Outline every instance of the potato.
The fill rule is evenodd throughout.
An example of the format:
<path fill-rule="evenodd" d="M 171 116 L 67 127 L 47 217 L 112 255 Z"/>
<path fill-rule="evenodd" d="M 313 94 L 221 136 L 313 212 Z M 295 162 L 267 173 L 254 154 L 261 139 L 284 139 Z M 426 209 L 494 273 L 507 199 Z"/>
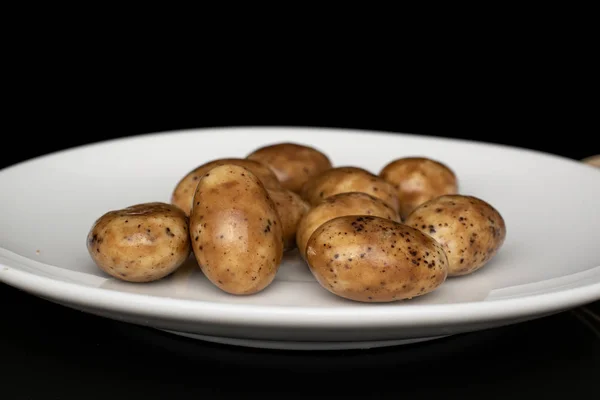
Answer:
<path fill-rule="evenodd" d="M 200 166 L 191 171 L 180 180 L 173 191 L 171 198 L 171 203 L 179 207 L 189 216 L 192 205 L 192 202 L 196 187 L 200 178 L 214 167 L 222 165 L 238 165 L 246 168 L 259 178 L 266 188 L 271 188 L 276 189 L 281 186 L 274 173 L 266 166 L 256 161 L 236 158 L 225 158 L 211 161 Z"/>
<path fill-rule="evenodd" d="M 327 221 L 337 217 L 349 215 L 370 215 L 385 218 L 399 222 L 400 220 L 397 213 L 383 201 L 368 194 L 359 192 L 349 192 L 347 193 L 342 193 L 329 197 L 313 208 L 301 219 L 296 234 L 297 246 L 302 257 L 305 258 L 306 246 L 311 236 L 317 228 Z"/>
<path fill-rule="evenodd" d="M 322 287 L 341 297 L 362 302 L 389 302 L 413 298 L 431 292 L 440 286 L 446 280 L 448 269 L 448 261 L 442 248 L 433 238 L 409 226 L 387 219 L 371 216 L 343 216 L 328 221 L 317 229 L 308 242 L 306 254 L 310 270 Z"/>
<path fill-rule="evenodd" d="M 273 171 L 284 188 L 299 194 L 303 186 L 309 179 L 319 174 L 332 167 L 331 161 L 325 154 L 315 148 L 293 143 L 278 143 L 257 149 L 247 156 L 248 159 L 254 160 L 262 163 L 266 165 Z"/>
<path fill-rule="evenodd" d="M 253 294 L 261 291 L 271 284 L 278 270 L 283 254 L 283 227 L 274 203 L 261 181 L 248 169 L 235 165 L 221 165 L 210 170 L 200 179 L 195 192 L 193 206 L 190 217 L 190 231 L 194 255 L 201 269 L 210 281 L 225 292 L 238 295 Z"/>
<path fill-rule="evenodd" d="M 307 182 L 303 188 L 302 197 L 306 200 L 313 206 L 318 204 L 325 199 L 336 194 L 351 192 L 361 192 L 369 194 L 382 200 L 397 212 L 399 208 L 398 199 L 393 186 L 379 177 L 371 173 L 364 169 L 356 167 L 336 167 L 328 170 Z"/>
<path fill-rule="evenodd" d="M 281 188 L 283 189 L 268 189 L 267 191 L 274 202 L 279 216 L 281 220 L 284 240 L 284 251 L 289 251 L 296 248 L 296 234 L 298 225 L 301 219 L 310 208 L 309 204 L 302 199 L 299 195 L 291 191 Z"/>
<path fill-rule="evenodd" d="M 410 214 L 405 223 L 422 231 L 436 239 L 443 246 L 449 261 L 449 276 L 458 276 L 471 273 L 479 269 L 492 259 L 502 246 L 506 236 L 506 227 L 504 219 L 496 209 L 483 200 L 472 196 L 462 195 L 445 195 L 429 201 L 421 205 Z"/>
<path fill-rule="evenodd" d="M 440 196 L 448 194 L 454 194 L 458 193 L 458 182 L 455 174 L 450 168 L 438 161 L 422 157 L 408 157 L 395 160 L 389 163 L 380 171 L 379 176 L 390 183 L 395 187 L 400 206 L 399 213 L 404 220 L 417 206 L 427 201 Z"/>
<path fill-rule="evenodd" d="M 589 165 L 597 167 L 600 167 L 600 155 L 594 155 L 596 156 L 591 156 L 583 159 L 582 162 L 583 162 Z"/>
<path fill-rule="evenodd" d="M 158 280 L 172 273 L 186 261 L 190 254 L 190 241 L 188 231 L 188 218 L 180 209 L 172 205 L 158 202 L 134 205 L 120 210 L 109 211 L 96 220 L 87 236 L 87 248 L 93 260 L 99 268 L 108 274 L 121 280 L 132 282 L 148 282 Z"/>

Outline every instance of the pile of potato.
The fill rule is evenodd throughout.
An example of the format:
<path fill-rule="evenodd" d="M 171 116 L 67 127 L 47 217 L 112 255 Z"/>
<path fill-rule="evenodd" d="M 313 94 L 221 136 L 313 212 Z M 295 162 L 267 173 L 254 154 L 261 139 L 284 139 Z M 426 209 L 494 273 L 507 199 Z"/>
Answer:
<path fill-rule="evenodd" d="M 442 285 L 448 277 L 469 274 L 481 268 L 492 259 L 504 243 L 506 232 L 505 220 L 494 207 L 483 200 L 472 196 L 459 194 L 457 177 L 449 167 L 435 160 L 422 157 L 406 157 L 391 161 L 376 175 L 362 168 L 351 166 L 334 167 L 327 156 L 313 147 L 290 143 L 279 143 L 257 149 L 245 158 L 218 159 L 204 164 L 191 171 L 176 184 L 169 204 L 158 202 L 140 204 L 106 213 L 93 224 L 87 239 L 87 248 L 97 266 L 111 276 L 129 282 L 149 282 L 164 278 L 181 266 L 192 253 L 205 276 L 216 286 L 229 294 L 246 295 L 260 292 L 271 284 L 280 266 L 284 252 L 297 249 L 319 284 L 328 291 L 343 298 L 365 302 L 387 302 L 408 299 L 431 292 Z"/>

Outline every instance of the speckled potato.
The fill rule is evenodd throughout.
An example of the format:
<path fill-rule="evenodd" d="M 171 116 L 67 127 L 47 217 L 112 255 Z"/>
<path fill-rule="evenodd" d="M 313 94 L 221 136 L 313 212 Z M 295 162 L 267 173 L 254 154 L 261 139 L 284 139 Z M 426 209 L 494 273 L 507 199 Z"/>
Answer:
<path fill-rule="evenodd" d="M 213 168 L 222 165 L 237 165 L 246 168 L 259 178 L 265 187 L 275 189 L 281 186 L 275 174 L 266 166 L 256 161 L 237 158 L 225 158 L 211 161 L 200 166 L 191 171 L 182 178 L 177 184 L 171 196 L 171 203 L 179 207 L 188 215 L 190 214 L 193 198 L 199 179 L 205 174 Z"/>
<path fill-rule="evenodd" d="M 108 274 L 121 280 L 132 282 L 146 282 L 155 281 L 165 277 L 173 272 L 184 263 L 190 254 L 190 241 L 188 231 L 188 218 L 180 209 L 172 205 L 158 202 L 133 205 L 124 209 L 110 211 L 100 217 L 93 225 L 87 237 L 87 248 L 93 260 L 99 268 Z"/>
<path fill-rule="evenodd" d="M 380 199 L 390 206 L 394 211 L 398 212 L 399 208 L 398 199 L 394 187 L 388 182 L 364 169 L 356 167 L 336 167 L 328 170 L 307 182 L 303 188 L 302 197 L 306 200 L 313 206 L 318 204 L 325 199 L 336 194 L 351 192 L 361 192 L 369 194 Z"/>
<path fill-rule="evenodd" d="M 241 295 L 253 294 L 261 291 L 271 284 L 278 270 L 283 254 L 283 237 L 282 224 L 274 203 L 261 181 L 246 168 L 235 165 L 223 165 L 212 169 L 199 180 L 190 217 L 190 230 L 193 251 L 200 268 L 211 282 L 224 291 L 232 294 Z"/>
<path fill-rule="evenodd" d="M 456 195 L 445 195 L 429 201 L 421 205 L 410 214 L 405 223 L 430 235 L 442 245 L 447 255 L 449 262 L 449 276 L 457 276 L 471 273 L 481 268 L 495 256 L 503 244 L 506 236 L 506 226 L 503 217 L 493 206 L 483 200 L 472 196 Z"/>
<path fill-rule="evenodd" d="M 320 226 L 310 238 L 307 248 L 307 260 L 311 271 L 322 287 L 341 297 L 362 302 L 388 302 L 409 299 L 431 292 L 440 286 L 446 279 L 448 270 L 448 262 L 442 247 L 432 238 L 409 226 L 383 218 L 370 216 L 345 216 L 333 219 Z"/>
<path fill-rule="evenodd" d="M 299 195 L 289 190 L 283 189 L 267 189 L 269 195 L 274 202 L 282 224 L 283 235 L 284 239 L 284 251 L 289 251 L 296 248 L 296 234 L 298 225 L 301 219 L 310 208 L 309 204 L 302 199 Z"/>
<path fill-rule="evenodd" d="M 331 161 L 324 153 L 312 147 L 293 143 L 278 143 L 257 149 L 247 156 L 248 159 L 254 160 L 268 166 L 275 174 L 283 187 L 299 194 L 304 184 L 311 178 L 317 175 L 332 167 Z"/>
<path fill-rule="evenodd" d="M 399 202 L 400 207 L 399 211 L 402 218 L 404 219 L 417 207 L 425 202 L 437 197 L 448 194 L 454 194 L 458 193 L 458 183 L 456 175 L 449 167 L 438 161 L 432 159 L 421 157 L 407 157 L 395 160 L 384 166 L 380 172 L 379 176 L 390 183 L 395 187 Z"/>
<path fill-rule="evenodd" d="M 365 193 L 357 192 L 348 192 L 339 194 L 329 197 L 311 209 L 301 220 L 298 226 L 296 236 L 297 246 L 302 257 L 305 258 L 306 246 L 311 236 L 317 228 L 327 221 L 337 217 L 349 215 L 370 215 L 384 218 L 400 222 L 399 216 L 394 210 L 381 200 Z"/>

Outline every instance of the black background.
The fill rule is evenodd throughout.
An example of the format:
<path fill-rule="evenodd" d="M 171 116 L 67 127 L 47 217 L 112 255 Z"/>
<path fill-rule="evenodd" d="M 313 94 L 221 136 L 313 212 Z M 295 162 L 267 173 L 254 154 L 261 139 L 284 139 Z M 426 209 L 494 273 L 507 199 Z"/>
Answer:
<path fill-rule="evenodd" d="M 2 389 L 10 399 L 164 399 L 168 394 L 180 398 L 213 398 L 237 393 L 267 397 L 330 397 L 393 398 L 432 395 L 501 398 L 523 391 L 531 395 L 563 394 L 579 398 L 595 388 L 600 362 L 600 339 L 583 321 L 584 311 L 568 312 L 527 323 L 400 348 L 328 353 L 295 353 L 242 349 L 191 341 L 61 307 L 0 284 L 0 304 L 4 305 L 0 339 Z M 27 102 L 33 107 L 23 115 L 14 135 L 25 140 L 15 146 L 19 151 L 3 152 L 3 166 L 53 151 L 112 138 L 169 130 L 218 126 L 276 125 L 295 126 L 325 126 L 413 133 L 472 139 L 535 149 L 577 159 L 600 153 L 592 134 L 597 134 L 597 125 L 591 125 L 590 105 L 574 105 L 545 86 L 521 85 L 518 91 L 507 82 L 465 89 L 458 84 L 449 90 L 426 91 L 415 97 L 396 87 L 378 85 L 384 94 L 352 88 L 322 86 L 320 90 L 285 86 L 269 91 L 257 84 L 251 89 L 226 86 L 217 91 L 189 89 L 194 94 L 183 99 L 177 94 L 156 90 L 149 80 L 147 85 L 89 86 L 63 88 L 59 82 L 48 86 Z"/>
<path fill-rule="evenodd" d="M 77 96 L 77 92 L 70 93 L 71 97 L 46 98 L 36 112 L 23 117 L 15 131 L 25 141 L 17 150 L 4 155 L 3 164 L 7 165 L 29 158 L 70 147 L 119 137 L 182 129 L 230 126 L 298 126 L 335 127 L 393 132 L 401 132 L 466 139 L 505 144 L 547 152 L 575 159 L 580 159 L 597 153 L 597 125 L 593 120 L 590 103 L 570 102 L 568 98 L 542 97 L 520 98 L 506 90 L 480 95 L 466 91 L 456 98 L 446 95 L 425 99 L 416 98 L 413 102 L 404 98 L 390 102 L 387 97 L 358 100 L 354 97 L 379 95 L 362 91 L 355 93 L 342 92 L 330 97 L 298 91 L 297 98 L 282 97 L 277 93 L 262 93 L 262 97 L 253 97 L 243 92 L 226 99 L 222 94 L 212 95 L 206 91 L 206 98 L 188 100 L 170 92 L 122 91 L 117 95 L 106 89 L 98 89 L 93 98 Z"/>

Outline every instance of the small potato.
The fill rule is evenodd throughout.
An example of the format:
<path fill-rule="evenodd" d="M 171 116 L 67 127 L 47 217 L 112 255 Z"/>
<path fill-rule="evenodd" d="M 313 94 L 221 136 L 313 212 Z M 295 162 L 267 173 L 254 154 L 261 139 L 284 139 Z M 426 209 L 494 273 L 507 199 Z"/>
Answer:
<path fill-rule="evenodd" d="M 303 217 L 298 226 L 296 236 L 298 249 L 304 259 L 306 255 L 306 246 L 311 236 L 318 227 L 330 220 L 337 217 L 349 215 L 370 215 L 389 219 L 395 221 L 400 222 L 398 215 L 394 210 L 381 200 L 365 193 L 357 192 L 350 192 L 346 193 L 342 193 L 329 197 L 313 208 Z"/>
<path fill-rule="evenodd" d="M 328 170 L 307 182 L 304 187 L 301 196 L 313 206 L 315 206 L 328 197 L 341 193 L 354 192 L 361 192 L 369 194 L 380 199 L 390 206 L 394 211 L 398 212 L 399 208 L 398 199 L 394 187 L 388 182 L 364 169 L 356 167 L 336 167 Z"/>
<path fill-rule="evenodd" d="M 283 237 L 282 224 L 274 203 L 261 181 L 246 168 L 235 165 L 222 165 L 212 169 L 200 179 L 196 189 L 193 206 L 190 217 L 190 232 L 193 251 L 200 268 L 211 282 L 224 291 L 233 294 L 252 294 L 262 291 L 273 281 L 283 256 Z"/>
<path fill-rule="evenodd" d="M 268 166 L 275 174 L 284 188 L 292 191 L 298 193 L 302 190 L 303 185 L 311 178 L 319 174 L 332 167 L 331 161 L 325 154 L 315 148 L 293 143 L 279 143 L 260 148 L 248 155 L 246 158 L 260 162 Z"/>
<path fill-rule="evenodd" d="M 188 218 L 180 209 L 172 205 L 158 202 L 153 202 L 135 205 L 119 210 L 110 211 L 99 218 L 93 225 L 87 237 L 87 248 L 93 260 L 99 268 L 108 274 L 121 280 L 132 282 L 148 282 L 158 280 L 172 273 L 184 263 L 190 254 L 190 241 L 188 231 Z"/>
<path fill-rule="evenodd" d="M 282 224 L 284 243 L 284 251 L 292 250 L 296 248 L 296 234 L 298 225 L 301 219 L 310 208 L 309 204 L 302 199 L 299 195 L 291 191 L 284 189 L 267 189 L 269 195 L 274 202 Z"/>
<path fill-rule="evenodd" d="M 408 157 L 395 160 L 387 164 L 381 171 L 379 176 L 395 186 L 400 206 L 400 215 L 404 219 L 417 207 L 421 204 L 427 201 L 442 195 L 451 194 L 456 194 L 458 191 L 458 183 L 455 173 L 448 167 L 440 162 L 428 158 L 418 157 Z"/>
<path fill-rule="evenodd" d="M 443 246 L 449 261 L 449 276 L 457 276 L 471 273 L 481 268 L 494 257 L 503 244 L 506 236 L 506 227 L 504 219 L 498 211 L 486 202 L 473 196 L 457 195 L 445 195 L 429 201 L 421 205 L 410 214 L 405 223 L 431 236 Z"/>
<path fill-rule="evenodd" d="M 583 162 L 589 165 L 597 167 L 600 167 L 600 155 L 594 155 L 596 156 L 591 156 L 583 159 L 582 162 Z"/>
<path fill-rule="evenodd" d="M 222 165 L 237 165 L 246 168 L 259 178 L 266 188 L 278 188 L 281 186 L 274 173 L 266 166 L 256 161 L 244 159 L 232 158 L 211 161 L 202 165 L 191 171 L 179 181 L 174 190 L 171 197 L 171 203 L 179 207 L 188 215 L 190 214 L 193 198 L 199 179 L 214 167 Z"/>
<path fill-rule="evenodd" d="M 309 266 L 313 274 L 322 287 L 341 297 L 362 302 L 389 302 L 411 298 L 429 293 L 441 285 L 447 277 L 448 262 L 442 247 L 432 238 L 409 226 L 383 218 L 370 216 L 344 216 L 330 220 L 318 228 L 309 240 L 306 253 Z"/>

